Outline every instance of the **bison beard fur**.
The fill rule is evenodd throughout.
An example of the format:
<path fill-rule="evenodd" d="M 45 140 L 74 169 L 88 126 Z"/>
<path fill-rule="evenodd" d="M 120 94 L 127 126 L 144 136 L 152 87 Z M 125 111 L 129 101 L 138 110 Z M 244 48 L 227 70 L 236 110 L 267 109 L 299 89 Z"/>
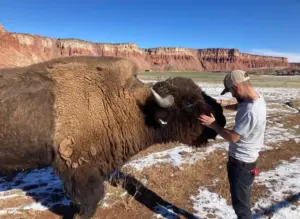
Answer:
<path fill-rule="evenodd" d="M 196 147 L 205 145 L 209 139 L 214 139 L 217 134 L 214 130 L 204 127 L 197 118 L 202 113 L 215 115 L 217 123 L 224 128 L 226 122 L 222 108 L 214 99 L 206 94 L 190 79 L 179 77 L 171 78 L 152 85 L 143 83 L 137 79 L 137 65 L 132 61 L 127 59 L 114 57 L 97 57 L 80 56 L 74 57 L 60 58 L 26 67 L 0 70 L 0 166 L 0 174 L 10 174 L 17 171 L 52 166 L 63 181 L 66 192 L 78 210 L 76 216 L 82 219 L 91 218 L 95 213 L 98 201 L 103 197 L 104 189 L 103 181 L 116 169 L 121 167 L 129 158 L 144 149 L 154 144 L 172 141 L 177 141 Z"/>

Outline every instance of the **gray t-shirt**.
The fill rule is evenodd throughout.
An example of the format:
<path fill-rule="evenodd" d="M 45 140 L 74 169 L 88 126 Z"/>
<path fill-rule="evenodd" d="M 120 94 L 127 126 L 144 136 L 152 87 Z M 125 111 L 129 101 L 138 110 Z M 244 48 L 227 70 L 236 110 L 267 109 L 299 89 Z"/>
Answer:
<path fill-rule="evenodd" d="M 264 99 L 262 95 L 258 93 L 260 97 L 252 102 L 243 102 L 238 105 L 237 113 L 235 119 L 235 126 L 233 130 L 241 136 L 238 142 L 229 144 L 229 155 L 241 161 L 246 162 L 253 162 L 257 160 L 260 151 L 263 146 L 264 142 L 264 136 L 266 125 L 266 104 Z"/>

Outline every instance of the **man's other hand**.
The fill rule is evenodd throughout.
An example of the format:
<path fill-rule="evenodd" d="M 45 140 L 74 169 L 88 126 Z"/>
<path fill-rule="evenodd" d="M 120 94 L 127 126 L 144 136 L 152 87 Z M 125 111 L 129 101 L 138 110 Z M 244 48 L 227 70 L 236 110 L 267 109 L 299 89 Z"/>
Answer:
<path fill-rule="evenodd" d="M 208 116 L 204 114 L 200 115 L 198 119 L 202 122 L 200 123 L 210 128 L 214 125 L 215 119 L 214 115 L 211 113 L 210 116 Z"/>
<path fill-rule="evenodd" d="M 231 99 L 229 100 L 217 100 L 216 102 L 221 105 L 224 109 L 232 110 L 236 111 L 238 107 L 238 103 L 237 103 L 236 99 Z"/>

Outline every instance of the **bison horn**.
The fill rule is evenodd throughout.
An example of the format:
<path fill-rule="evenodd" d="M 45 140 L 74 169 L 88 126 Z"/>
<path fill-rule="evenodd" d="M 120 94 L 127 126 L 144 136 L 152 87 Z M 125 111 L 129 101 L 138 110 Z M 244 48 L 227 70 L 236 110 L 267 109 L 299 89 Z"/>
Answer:
<path fill-rule="evenodd" d="M 171 107 L 174 103 L 174 97 L 171 95 L 169 95 L 163 98 L 164 97 L 162 97 L 156 92 L 151 88 L 151 90 L 154 96 L 157 103 L 160 107 L 165 108 Z"/>

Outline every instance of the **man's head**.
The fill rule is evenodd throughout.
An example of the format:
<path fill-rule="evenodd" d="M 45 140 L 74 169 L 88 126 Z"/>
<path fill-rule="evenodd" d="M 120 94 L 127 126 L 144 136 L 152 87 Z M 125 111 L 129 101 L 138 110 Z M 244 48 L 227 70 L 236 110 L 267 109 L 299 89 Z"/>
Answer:
<path fill-rule="evenodd" d="M 232 96 L 235 97 L 240 103 L 247 95 L 248 90 L 251 86 L 252 87 L 249 80 L 250 80 L 250 78 L 246 71 L 239 70 L 235 70 L 226 75 L 224 79 L 224 84 L 225 88 L 224 89 L 221 93 L 221 95 L 223 95 L 228 92 L 231 92 Z"/>

